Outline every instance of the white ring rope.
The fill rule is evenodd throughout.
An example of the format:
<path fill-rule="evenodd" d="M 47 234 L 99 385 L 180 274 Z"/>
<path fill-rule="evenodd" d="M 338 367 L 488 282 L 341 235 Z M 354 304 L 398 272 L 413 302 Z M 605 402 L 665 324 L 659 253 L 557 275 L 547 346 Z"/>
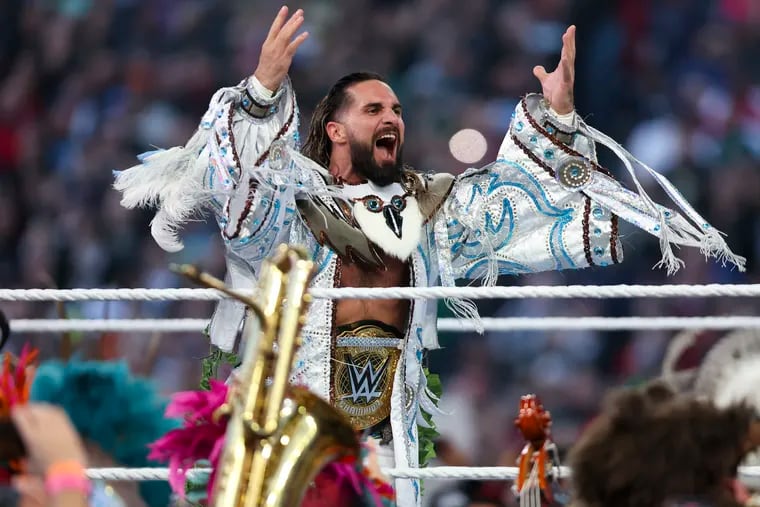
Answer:
<path fill-rule="evenodd" d="M 401 478 L 432 479 L 430 478 L 449 479 L 498 480 L 514 480 L 518 475 L 518 467 L 455 467 L 408 468 L 381 469 L 386 476 Z M 170 472 L 167 468 L 92 468 L 87 470 L 87 474 L 90 479 L 97 479 L 109 481 L 128 480 L 140 481 L 167 480 Z M 196 468 L 188 471 L 188 476 L 207 474 L 212 470 L 208 468 Z M 568 471 L 561 467 L 560 475 L 564 477 L 568 475 Z"/>
<path fill-rule="evenodd" d="M 514 480 L 518 475 L 518 467 L 463 467 L 443 466 L 441 467 L 415 468 L 403 468 L 381 469 L 385 475 L 398 478 L 480 480 Z M 86 470 L 89 478 L 95 480 L 118 481 L 154 481 L 167 480 L 169 473 L 168 468 L 91 468 Z M 760 466 L 744 466 L 739 468 L 739 479 L 748 486 L 757 486 L 760 482 Z M 208 473 L 211 469 L 205 468 L 199 468 L 188 471 L 189 476 Z M 570 471 L 568 467 L 560 467 L 560 478 L 569 477 Z"/>
<path fill-rule="evenodd" d="M 591 298 L 596 299 L 650 297 L 660 298 L 675 297 L 760 297 L 760 284 L 718 284 L 696 285 L 677 284 L 673 285 L 600 285 L 477 287 L 395 287 L 373 288 L 313 288 L 308 291 L 316 298 L 326 299 L 431 299 L 454 298 L 479 299 L 568 298 Z M 141 289 L 0 289 L 0 301 L 73 301 L 106 300 L 161 301 L 217 300 L 227 296 L 213 289 L 192 289 L 186 288 L 164 289 Z M 249 295 L 255 291 L 239 291 Z"/>
<path fill-rule="evenodd" d="M 702 297 L 760 297 L 760 285 L 709 284 L 705 285 L 659 285 L 558 286 L 480 287 L 440 287 L 340 288 L 336 289 L 312 288 L 309 292 L 316 298 L 343 299 L 437 299 L 454 297 L 471 299 L 572 298 Z M 590 329 L 682 329 L 686 328 L 721 329 L 744 327 L 760 327 L 760 319 L 742 316 L 722 317 L 636 317 L 616 318 L 582 317 L 481 319 L 487 330 Z M 74 301 L 107 300 L 158 301 L 177 300 L 217 300 L 226 296 L 212 289 L 0 289 L 0 301 Z M 201 331 L 209 321 L 203 319 L 45 320 L 11 320 L 11 328 L 16 332 L 113 331 Z M 431 467 L 382 469 L 386 475 L 399 478 L 489 480 L 514 480 L 518 472 L 517 467 Z M 167 468 L 94 468 L 87 471 L 88 478 L 115 481 L 134 481 L 167 480 L 169 473 Z M 469 321 L 454 319 L 439 319 L 438 329 L 442 331 L 468 330 L 475 329 Z M 739 478 L 747 485 L 760 486 L 760 467 L 739 467 Z M 209 469 L 193 469 L 188 474 L 208 473 Z M 569 469 L 561 466 L 560 477 L 568 477 Z"/>
<path fill-rule="evenodd" d="M 588 330 L 612 331 L 621 330 L 680 330 L 689 329 L 712 330 L 724 330 L 746 328 L 760 328 L 760 317 L 746 316 L 661 317 L 633 316 L 635 317 L 581 317 L 481 318 L 485 331 L 499 332 L 522 331 L 555 331 Z M 105 332 L 115 332 L 146 333 L 159 332 L 163 333 L 202 332 L 210 322 L 206 319 L 16 319 L 10 321 L 10 328 L 15 333 Z M 467 332 L 476 330 L 475 323 L 469 320 L 450 318 L 440 318 L 438 322 L 438 332 Z"/>

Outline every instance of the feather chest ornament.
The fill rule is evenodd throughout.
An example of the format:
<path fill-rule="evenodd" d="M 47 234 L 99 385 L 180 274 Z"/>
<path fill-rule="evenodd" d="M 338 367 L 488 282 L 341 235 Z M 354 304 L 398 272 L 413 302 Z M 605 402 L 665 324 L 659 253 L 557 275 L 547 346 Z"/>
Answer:
<path fill-rule="evenodd" d="M 347 201 L 353 204 L 353 217 L 366 237 L 386 253 L 405 261 L 419 244 L 423 223 L 423 217 L 415 197 L 397 183 L 382 187 L 369 183 L 347 186 L 342 189 Z"/>
<path fill-rule="evenodd" d="M 453 187 L 454 177 L 445 173 L 427 175 L 406 171 L 402 175 L 402 182 L 383 186 L 376 185 L 371 182 L 357 185 L 336 185 L 331 176 L 320 173 L 324 181 L 323 191 L 297 197 L 296 202 L 300 216 L 320 245 L 327 246 L 349 262 L 359 262 L 372 267 L 384 267 L 383 253 L 406 262 L 424 236 L 423 232 L 425 225 L 441 207 Z"/>

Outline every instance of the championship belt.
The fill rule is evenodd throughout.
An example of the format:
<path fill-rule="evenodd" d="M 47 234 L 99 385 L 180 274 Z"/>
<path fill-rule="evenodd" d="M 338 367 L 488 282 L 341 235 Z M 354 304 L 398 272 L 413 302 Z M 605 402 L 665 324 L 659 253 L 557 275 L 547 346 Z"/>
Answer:
<path fill-rule="evenodd" d="M 346 415 L 356 430 L 366 429 L 388 418 L 390 414 L 390 401 L 394 376 L 400 355 L 403 336 L 398 330 L 381 322 L 365 320 L 338 327 L 333 361 L 332 382 L 334 397 L 334 405 Z"/>

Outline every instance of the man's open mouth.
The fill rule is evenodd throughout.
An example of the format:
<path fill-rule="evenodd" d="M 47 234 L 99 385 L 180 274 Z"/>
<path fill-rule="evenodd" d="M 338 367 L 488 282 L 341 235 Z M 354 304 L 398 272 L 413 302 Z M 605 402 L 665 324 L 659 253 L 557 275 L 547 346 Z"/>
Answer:
<path fill-rule="evenodd" d="M 392 132 L 386 132 L 378 136 L 375 141 L 375 152 L 379 162 L 388 161 L 395 161 L 399 139 L 398 133 L 394 131 Z"/>

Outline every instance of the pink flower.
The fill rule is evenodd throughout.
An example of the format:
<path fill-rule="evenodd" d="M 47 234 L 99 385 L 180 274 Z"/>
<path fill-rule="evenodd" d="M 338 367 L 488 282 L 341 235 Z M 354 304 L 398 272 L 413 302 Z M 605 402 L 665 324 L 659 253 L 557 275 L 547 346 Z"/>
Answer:
<path fill-rule="evenodd" d="M 185 420 L 182 428 L 172 430 L 151 445 L 150 459 L 169 463 L 169 482 L 172 489 L 180 498 L 184 498 L 186 475 L 198 460 L 209 460 L 215 471 L 223 446 L 227 422 L 226 417 L 215 420 L 214 413 L 227 400 L 228 386 L 221 382 L 210 380 L 210 391 L 189 391 L 175 394 L 166 410 L 166 417 L 182 416 Z M 208 486 L 209 495 L 216 475 L 212 471 Z"/>
<path fill-rule="evenodd" d="M 215 419 L 214 415 L 218 408 L 228 399 L 228 385 L 211 379 L 209 391 L 190 391 L 175 394 L 166 411 L 167 418 L 181 416 L 184 420 L 182 428 L 172 430 L 151 445 L 150 459 L 169 463 L 169 483 L 173 491 L 182 499 L 185 495 L 186 473 L 200 460 L 209 460 L 212 469 L 207 486 L 208 499 L 210 498 L 216 476 L 216 470 L 223 450 L 228 418 L 224 417 Z M 320 473 L 320 477 L 333 483 L 339 490 L 345 482 L 360 498 L 365 490 L 369 492 L 376 506 L 382 506 L 381 498 L 393 498 L 393 488 L 377 479 L 354 458 L 350 458 L 328 464 Z"/>
<path fill-rule="evenodd" d="M 214 380 L 210 380 L 210 390 L 206 391 L 192 391 L 180 392 L 173 395 L 171 403 L 167 407 L 165 414 L 168 417 L 173 417 L 182 416 L 191 421 L 199 421 L 204 420 L 211 421 L 215 410 L 225 402 L 228 394 L 228 386 L 221 382 Z"/>
<path fill-rule="evenodd" d="M 329 464 L 320 472 L 320 476 L 331 479 L 339 487 L 346 481 L 356 494 L 361 498 L 366 490 L 368 492 L 377 507 L 382 507 L 382 498 L 394 499 L 394 492 L 391 486 L 381 481 L 371 478 L 367 469 L 359 464 L 353 459 L 350 458 L 345 460 L 336 461 Z M 357 467 L 361 467 L 361 472 Z"/>

